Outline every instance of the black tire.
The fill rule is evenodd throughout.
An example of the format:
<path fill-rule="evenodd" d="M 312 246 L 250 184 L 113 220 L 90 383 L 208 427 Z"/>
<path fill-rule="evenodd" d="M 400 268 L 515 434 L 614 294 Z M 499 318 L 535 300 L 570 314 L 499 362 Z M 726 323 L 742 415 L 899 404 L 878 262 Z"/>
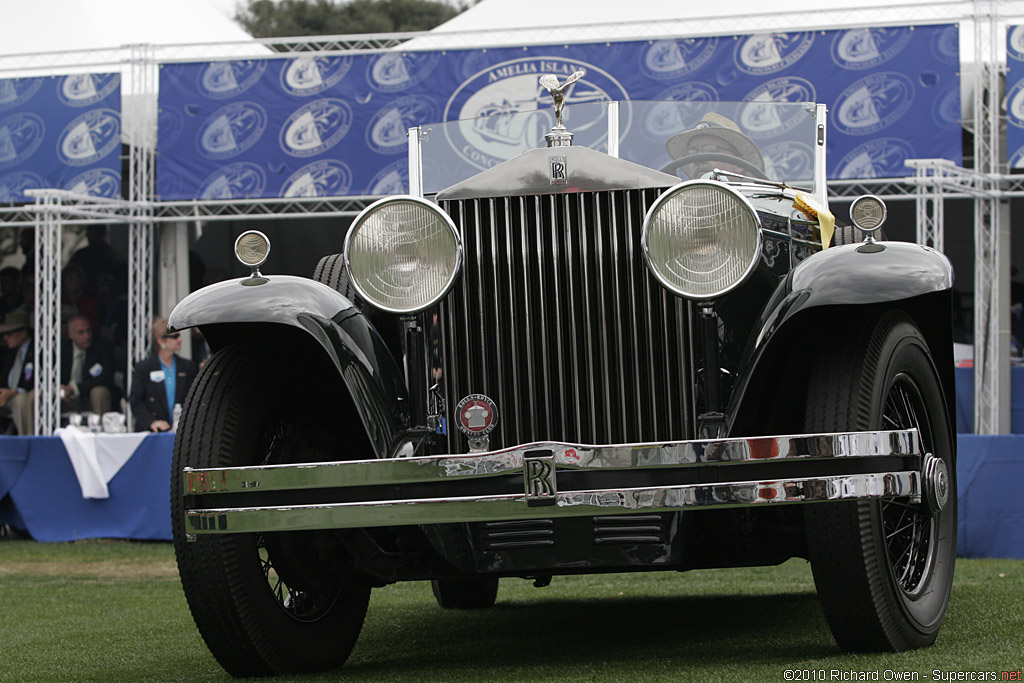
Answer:
<path fill-rule="evenodd" d="M 344 261 L 344 255 L 339 253 L 322 257 L 314 270 L 313 279 L 334 289 L 356 304 L 357 293 L 354 286 L 351 282 Z M 362 302 L 358 302 L 357 305 L 362 306 Z"/>
<path fill-rule="evenodd" d="M 955 562 L 957 523 L 954 444 L 941 386 L 927 343 L 914 323 L 902 312 L 890 312 L 872 321 L 848 321 L 845 326 L 854 332 L 812 363 L 805 425 L 809 432 L 919 428 L 924 449 L 945 461 L 952 493 L 944 510 L 932 515 L 926 503 L 911 504 L 910 499 L 832 503 L 809 506 L 805 509 L 808 549 L 817 591 L 827 622 L 839 646 L 846 651 L 899 651 L 929 646 L 935 641 L 948 604 Z"/>
<path fill-rule="evenodd" d="M 232 675 L 242 677 L 323 670 L 342 666 L 355 644 L 365 616 L 370 588 L 342 572 L 330 571 L 317 563 L 324 544 L 306 543 L 310 538 L 297 533 L 201 535 L 193 543 L 186 540 L 181 468 L 249 465 L 281 461 L 283 449 L 317 448 L 313 445 L 298 443 L 304 430 L 287 428 L 270 406 L 286 404 L 262 370 L 274 366 L 274 360 L 253 347 L 236 345 L 217 351 L 200 372 L 186 400 L 174 447 L 171 502 L 173 539 L 181 581 L 194 621 L 214 657 Z"/>
<path fill-rule="evenodd" d="M 499 581 L 498 577 L 474 577 L 472 578 L 438 579 L 431 581 L 432 590 L 439 606 L 444 609 L 482 609 L 491 607 L 495 604 Z"/>

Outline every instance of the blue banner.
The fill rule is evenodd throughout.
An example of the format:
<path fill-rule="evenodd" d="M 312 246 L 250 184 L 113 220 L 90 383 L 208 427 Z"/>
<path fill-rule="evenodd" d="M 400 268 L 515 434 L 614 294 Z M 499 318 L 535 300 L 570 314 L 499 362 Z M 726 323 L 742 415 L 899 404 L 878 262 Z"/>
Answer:
<path fill-rule="evenodd" d="M 161 68 L 157 192 L 161 200 L 384 194 L 404 191 L 406 184 L 406 129 L 410 126 L 549 108 L 551 99 L 537 81 L 544 72 L 565 76 L 582 67 L 587 73 L 566 96 L 569 105 L 616 100 L 820 101 L 830 106 L 829 177 L 864 178 L 911 175 L 904 162 L 907 158 L 939 157 L 962 164 L 958 28 L 952 24 L 607 43 L 307 57 L 230 62 L 165 64 Z M 494 125 L 467 126 L 463 137 L 449 142 L 466 162 L 482 170 L 542 142 L 546 129 L 504 130 L 499 118 Z M 758 142 L 775 164 L 791 163 L 792 147 L 769 144 L 786 131 L 787 121 L 754 121 Z M 649 117 L 643 121 L 622 121 L 624 146 L 632 134 L 666 139 L 676 131 L 671 122 Z M 570 127 L 575 132 L 604 123 L 576 118 Z"/>
<path fill-rule="evenodd" d="M 1007 163 L 1011 169 L 1024 168 L 1024 26 L 1007 26 L 1006 112 L 1007 118 Z"/>
<path fill-rule="evenodd" d="M 114 198 L 121 197 L 121 108 L 120 75 L 115 73 L 0 79 L 0 203 L 30 201 L 24 194 L 26 189 L 59 188 L 87 195 Z"/>

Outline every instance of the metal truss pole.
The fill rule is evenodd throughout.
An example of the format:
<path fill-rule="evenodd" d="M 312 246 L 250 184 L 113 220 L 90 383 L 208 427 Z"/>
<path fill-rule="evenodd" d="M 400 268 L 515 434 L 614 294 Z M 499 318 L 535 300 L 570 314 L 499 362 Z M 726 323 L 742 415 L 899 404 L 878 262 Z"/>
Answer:
<path fill-rule="evenodd" d="M 135 96 L 133 109 L 124 113 L 131 118 L 135 134 L 129 145 L 128 197 L 131 207 L 129 242 L 129 270 L 128 371 L 126 377 L 126 387 L 130 396 L 133 365 L 147 355 L 150 343 L 149 331 L 152 320 L 153 240 L 154 227 L 152 202 L 155 179 L 155 157 L 157 110 L 157 79 L 158 67 L 154 58 L 154 48 L 148 44 L 131 46 L 130 83 Z M 132 423 L 130 406 L 126 406 L 126 414 L 130 430 Z"/>
<path fill-rule="evenodd" d="M 1001 305 L 999 284 L 1008 273 L 1002 272 L 999 249 L 1000 224 L 999 185 L 999 104 L 1001 100 L 999 60 L 997 46 L 997 3 L 993 0 L 974 0 L 975 61 L 980 71 L 973 100 L 975 169 L 980 173 L 979 184 L 987 196 L 975 199 L 974 395 L 975 405 L 975 432 L 979 434 L 997 434 L 1009 431 L 1009 348 L 1007 334 L 1000 334 L 1000 329 L 1007 329 L 1006 308 Z"/>
<path fill-rule="evenodd" d="M 50 436 L 59 425 L 60 401 L 58 392 L 61 330 L 60 320 L 61 302 L 61 224 L 62 202 L 59 196 L 45 194 L 36 198 L 35 257 L 34 348 L 33 368 L 34 380 L 34 424 L 35 434 Z"/>
<path fill-rule="evenodd" d="M 905 162 L 907 166 L 913 168 L 915 172 L 916 234 L 917 243 L 932 247 L 939 251 L 944 251 L 944 199 L 947 175 L 956 166 L 952 161 L 944 159 L 916 159 Z"/>

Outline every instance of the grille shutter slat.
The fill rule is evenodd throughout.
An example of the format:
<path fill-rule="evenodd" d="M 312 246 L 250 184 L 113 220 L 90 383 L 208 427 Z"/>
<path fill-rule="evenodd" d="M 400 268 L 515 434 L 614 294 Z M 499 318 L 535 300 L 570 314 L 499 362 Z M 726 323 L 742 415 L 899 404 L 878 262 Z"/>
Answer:
<path fill-rule="evenodd" d="M 491 449 L 546 439 L 595 444 L 692 438 L 692 381 L 689 358 L 689 305 L 667 293 L 649 274 L 641 259 L 640 238 L 643 216 L 659 192 L 633 190 L 441 202 L 462 233 L 465 248 L 464 273 L 440 307 L 444 356 L 442 382 L 449 412 L 449 452 L 466 452 L 467 440 L 454 426 L 454 407 L 463 396 L 485 392 L 498 404 L 499 426 L 491 435 Z"/>

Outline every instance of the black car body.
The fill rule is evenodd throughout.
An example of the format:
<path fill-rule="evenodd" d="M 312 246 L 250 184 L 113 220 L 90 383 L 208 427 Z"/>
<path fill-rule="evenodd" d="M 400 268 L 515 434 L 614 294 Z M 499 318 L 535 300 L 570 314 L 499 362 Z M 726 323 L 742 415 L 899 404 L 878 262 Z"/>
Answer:
<path fill-rule="evenodd" d="M 251 278 L 214 284 L 183 299 L 169 318 L 173 330 L 199 326 L 214 352 L 187 400 L 175 447 L 174 536 L 182 579 L 196 622 L 216 658 L 235 675 L 327 668 L 343 663 L 356 640 L 371 588 L 403 580 L 431 580 L 441 607 L 486 607 L 494 603 L 499 577 L 526 577 L 544 586 L 557 574 L 778 564 L 793 556 L 810 558 L 825 614 L 841 648 L 896 651 L 932 643 L 949 601 L 956 542 L 950 300 L 952 269 L 943 255 L 920 245 L 874 240 L 885 209 L 875 197 L 858 200 L 851 212 L 860 227 L 833 228 L 824 187 L 825 107 L 795 104 L 818 166 L 798 186 L 718 153 L 697 151 L 698 159 L 726 167 L 683 182 L 670 171 L 696 163 L 690 154 L 656 170 L 574 145 L 559 118 L 548 144 L 452 185 L 432 198 L 383 198 L 355 219 L 343 253 L 323 258 L 312 280 L 257 272 L 269 246 L 258 232 L 242 235 L 236 251 L 255 268 Z M 747 102 L 719 110 L 741 119 Z"/>

